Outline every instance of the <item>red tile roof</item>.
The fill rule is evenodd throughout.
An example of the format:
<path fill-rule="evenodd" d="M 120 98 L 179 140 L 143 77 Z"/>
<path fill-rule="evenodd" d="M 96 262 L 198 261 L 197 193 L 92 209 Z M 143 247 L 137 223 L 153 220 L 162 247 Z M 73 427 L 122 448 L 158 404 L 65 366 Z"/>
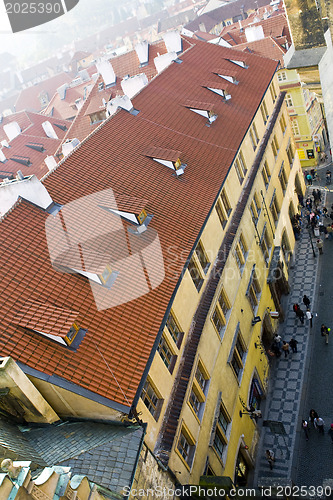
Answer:
<path fill-rule="evenodd" d="M 154 216 L 148 228 L 158 233 L 165 263 L 165 277 L 160 284 L 140 297 L 108 309 L 98 310 L 89 282 L 81 276 L 58 272 L 51 265 L 45 231 L 46 212 L 22 200 L 0 224 L 1 306 L 2 315 L 1 328 L 2 355 L 9 355 L 30 367 L 76 384 L 110 400 L 129 407 L 134 398 L 165 314 L 185 262 L 193 247 L 246 132 L 276 69 L 276 62 L 246 53 L 241 55 L 248 65 L 248 69 L 236 67 L 226 59 L 236 57 L 234 51 L 202 42 L 195 42 L 194 46 L 181 56 L 182 64 L 174 63 L 157 77 L 133 99 L 134 107 L 140 111 L 136 117 L 122 109 L 108 120 L 70 155 L 45 181 L 45 185 L 55 202 L 66 204 L 109 188 L 116 194 L 131 196 L 147 200 L 147 210 Z M 13 311 L 28 300 L 51 304 L 55 307 L 79 311 L 77 323 L 88 331 L 77 352 L 73 353 L 47 339 L 28 332 L 13 323 Z M 203 79 L 221 81 L 214 73 L 215 67 L 235 72 L 240 84 L 233 86 L 232 99 L 224 103 L 218 95 L 208 94 L 217 110 L 218 118 L 210 128 L 205 126 L 206 118 L 194 114 L 183 105 L 190 95 L 196 101 L 206 101 L 208 91 L 201 86 Z M 143 154 L 151 146 L 182 151 L 182 158 L 188 165 L 185 174 L 179 179 L 168 169 Z M 79 222 L 97 231 L 82 203 Z M 141 242 L 150 235 L 149 231 L 137 237 L 137 242 Z M 157 261 L 148 259 L 146 266 L 152 268 Z M 136 273 L 129 282 L 133 287 L 136 283 Z M 170 248 L 174 249 L 174 258 L 170 261 Z M 116 281 L 114 290 L 121 294 Z M 99 287 L 102 298 L 106 289 Z"/>
<path fill-rule="evenodd" d="M 21 91 L 16 101 L 15 106 L 16 111 L 25 111 L 23 110 L 38 112 L 44 108 L 42 106 L 38 96 L 43 93 L 47 93 L 49 101 L 52 98 L 56 91 L 56 89 L 66 83 L 70 83 L 73 77 L 73 76 L 67 73 L 60 73 L 35 85 L 28 87 Z"/>
<path fill-rule="evenodd" d="M 283 56 L 287 51 L 281 47 L 272 37 L 268 37 L 257 41 L 240 44 L 233 47 L 233 48 L 238 50 L 243 51 L 249 50 L 254 53 L 265 57 L 279 61 L 282 67 L 284 66 Z"/>
<path fill-rule="evenodd" d="M 232 46 L 247 42 L 246 34 L 245 32 L 246 28 L 250 28 L 260 26 L 263 28 L 264 37 L 273 37 L 278 44 L 285 43 L 286 37 L 290 45 L 291 43 L 291 37 L 290 37 L 287 19 L 285 14 L 275 15 L 266 19 L 255 21 L 256 16 L 249 18 L 241 23 L 242 27 L 240 29 L 239 23 L 235 23 L 229 26 L 225 26 L 220 34 L 224 40 L 231 44 Z"/>
<path fill-rule="evenodd" d="M 25 175 L 29 175 L 34 174 L 40 179 L 49 171 L 44 162 L 46 156 L 54 155 L 60 146 L 70 126 L 71 122 L 46 117 L 40 114 L 25 111 L 10 115 L 4 118 L 0 126 L 0 140 L 8 140 L 3 128 L 4 125 L 13 122 L 17 122 L 22 130 L 21 134 L 9 142 L 10 148 L 4 147 L 2 150 L 7 159 L 2 168 L 7 172 L 12 172 L 15 176 L 19 169 Z M 42 125 L 45 121 L 49 121 L 53 127 L 59 139 L 52 139 L 47 137 Z M 10 159 L 19 157 L 28 158 L 31 164 L 27 166 Z M 27 147 L 28 144 L 43 146 L 44 152 L 37 151 L 32 148 Z"/>
<path fill-rule="evenodd" d="M 142 73 L 146 75 L 149 81 L 156 76 L 157 72 L 154 62 L 154 58 L 167 52 L 164 41 L 159 41 L 149 45 L 149 49 L 148 53 L 149 57 L 148 64 L 142 68 L 135 49 L 125 54 L 109 59 L 117 78 L 115 86 L 106 89 L 100 93 L 98 89 L 98 83 L 103 81 L 100 76 L 73 122 L 73 124 L 67 136 L 71 138 L 77 138 L 81 141 L 85 138 L 101 124 L 99 123 L 92 124 L 89 116 L 95 109 L 101 105 L 103 96 L 107 102 L 110 96 L 115 97 L 115 95 L 123 95 L 121 84 L 123 77 L 127 75 L 132 76 Z M 190 47 L 190 42 L 183 37 L 183 51 Z"/>
<path fill-rule="evenodd" d="M 75 105 L 75 101 L 80 99 L 82 103 L 85 96 L 86 98 L 93 86 L 94 82 L 88 81 L 76 86 L 67 88 L 64 99 L 61 99 L 58 92 L 55 93 L 47 107 L 43 111 L 44 116 L 49 116 L 66 120 L 71 120 L 77 115 L 78 111 Z"/>

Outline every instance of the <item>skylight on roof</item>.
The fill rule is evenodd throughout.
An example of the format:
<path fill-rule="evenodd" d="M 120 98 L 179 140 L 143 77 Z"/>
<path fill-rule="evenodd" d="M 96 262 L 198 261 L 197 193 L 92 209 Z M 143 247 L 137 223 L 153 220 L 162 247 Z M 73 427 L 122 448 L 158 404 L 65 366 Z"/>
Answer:
<path fill-rule="evenodd" d="M 65 125 L 54 123 L 54 125 L 63 131 L 66 131 L 67 130 L 67 126 Z"/>

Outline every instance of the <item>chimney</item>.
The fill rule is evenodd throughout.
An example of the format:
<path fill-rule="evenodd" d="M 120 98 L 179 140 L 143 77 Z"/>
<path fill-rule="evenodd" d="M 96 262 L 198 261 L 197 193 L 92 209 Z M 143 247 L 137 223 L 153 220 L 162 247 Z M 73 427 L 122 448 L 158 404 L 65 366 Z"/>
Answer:
<path fill-rule="evenodd" d="M 246 19 L 245 13 L 244 6 L 245 5 L 242 5 L 240 9 L 243 21 L 244 20 Z"/>
<path fill-rule="evenodd" d="M 147 41 L 144 41 L 136 45 L 135 46 L 135 50 L 139 60 L 141 66 L 146 65 L 148 64 L 149 56 L 149 45 Z"/>
<path fill-rule="evenodd" d="M 1 142 L 1 146 L 8 148 L 10 148 L 10 147 L 7 140 L 2 140 Z"/>
<path fill-rule="evenodd" d="M 57 166 L 57 162 L 54 157 L 54 156 L 50 155 L 52 156 L 47 156 L 44 160 L 45 163 L 49 170 L 50 171 Z"/>
<path fill-rule="evenodd" d="M 35 175 L 24 177 L 22 179 L 17 177 L 16 179 L 9 181 L 7 178 L 7 181 L 0 184 L 0 212 L 1 216 L 8 212 L 16 202 L 19 196 L 23 198 L 37 206 L 43 209 L 45 209 L 52 204 L 52 199 L 44 186 Z"/>
<path fill-rule="evenodd" d="M 62 152 L 64 156 L 66 156 L 70 154 L 80 143 L 80 142 L 77 138 L 73 138 L 75 139 L 65 141 L 62 146 Z"/>
<path fill-rule="evenodd" d="M 66 92 L 69 87 L 70 86 L 66 83 L 64 84 L 58 88 L 57 87 L 57 91 L 61 100 L 64 100 L 66 96 Z"/>
<path fill-rule="evenodd" d="M 154 58 L 154 62 L 157 72 L 159 73 L 162 71 L 167 67 L 176 59 L 177 59 L 177 54 L 174 52 L 169 52 L 162 55 L 158 56 Z"/>
<path fill-rule="evenodd" d="M 42 123 L 42 125 L 43 129 L 47 137 L 55 139 L 58 139 L 58 137 L 52 125 L 49 121 L 46 121 Z"/>
<path fill-rule="evenodd" d="M 182 39 L 179 32 L 175 30 L 167 32 L 163 35 L 163 39 L 167 49 L 167 52 L 174 52 L 178 53 L 182 51 Z"/>
<path fill-rule="evenodd" d="M 21 170 L 18 170 L 17 173 L 16 179 L 19 180 L 24 180 L 24 176 Z"/>
<path fill-rule="evenodd" d="M 257 25 L 259 26 L 252 26 L 245 29 L 245 34 L 247 42 L 251 42 L 263 39 L 264 37 L 264 33 L 262 25 Z"/>
<path fill-rule="evenodd" d="M 17 137 L 21 133 L 21 129 L 18 123 L 16 121 L 7 124 L 3 126 L 3 129 L 7 136 L 9 141 L 10 141 Z"/>
<path fill-rule="evenodd" d="M 122 80 L 121 85 L 124 94 L 128 96 L 130 100 L 145 87 L 148 83 L 148 78 L 147 78 L 146 74 L 142 73 L 143 74 L 136 75 L 132 77 L 126 77 Z"/>
<path fill-rule="evenodd" d="M 125 96 L 118 96 L 111 100 L 107 103 L 107 112 L 110 117 L 112 115 L 117 111 L 118 107 L 119 107 L 127 111 L 131 111 L 133 109 L 133 105 L 130 99 L 127 95 L 123 95 Z"/>
<path fill-rule="evenodd" d="M 110 62 L 106 60 L 101 60 L 96 63 L 96 67 L 98 71 L 101 75 L 104 81 L 105 85 L 106 86 L 110 86 L 115 84 L 116 82 L 116 76 L 114 72 L 113 68 Z"/>
<path fill-rule="evenodd" d="M 7 159 L 5 155 L 2 150 L 1 148 L 0 151 L 0 162 L 4 163 Z"/>

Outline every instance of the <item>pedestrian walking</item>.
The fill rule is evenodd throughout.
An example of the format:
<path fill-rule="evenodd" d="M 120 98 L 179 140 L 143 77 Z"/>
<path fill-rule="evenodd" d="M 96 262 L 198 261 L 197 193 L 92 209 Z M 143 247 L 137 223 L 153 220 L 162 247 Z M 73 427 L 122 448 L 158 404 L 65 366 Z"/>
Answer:
<path fill-rule="evenodd" d="M 316 243 L 316 245 L 318 249 L 320 254 L 323 254 L 323 240 L 321 238 L 317 238 Z"/>
<path fill-rule="evenodd" d="M 299 308 L 296 312 L 296 316 L 300 319 L 301 323 L 304 324 L 304 320 L 305 316 L 303 310 Z"/>
<path fill-rule="evenodd" d="M 333 444 L 333 423 L 331 423 L 330 428 L 328 431 L 329 436 L 330 435 L 332 442 Z"/>
<path fill-rule="evenodd" d="M 302 428 L 304 432 L 306 439 L 307 442 L 309 439 L 309 429 L 308 422 L 306 420 L 302 420 Z"/>
<path fill-rule="evenodd" d="M 320 417 L 318 417 L 314 419 L 314 424 L 317 429 L 318 429 L 319 433 L 324 434 L 324 420 Z"/>
<path fill-rule="evenodd" d="M 308 185 L 312 185 L 312 178 L 311 174 L 307 174 L 306 178 L 307 182 Z"/>
<path fill-rule="evenodd" d="M 282 350 L 283 350 L 285 354 L 285 358 L 287 358 L 289 353 L 289 344 L 285 341 L 283 341 Z"/>
<path fill-rule="evenodd" d="M 266 449 L 265 456 L 269 464 L 271 471 L 273 468 L 273 464 L 275 461 L 275 455 L 273 451 L 273 450 Z"/>
<path fill-rule="evenodd" d="M 311 302 L 308 296 L 304 294 L 303 298 L 303 302 L 306 308 L 308 309 L 310 305 Z"/>
<path fill-rule="evenodd" d="M 318 414 L 314 409 L 311 409 L 309 415 L 309 420 L 315 428 L 315 422 L 314 422 L 316 418 L 318 418 L 319 415 Z"/>
<path fill-rule="evenodd" d="M 274 336 L 274 342 L 276 342 L 279 348 L 280 350 L 282 346 L 282 341 L 281 337 L 277 332 Z"/>
<path fill-rule="evenodd" d="M 312 313 L 308 308 L 306 312 L 306 317 L 309 322 L 310 326 L 311 329 L 313 325 L 312 320 L 313 322 L 313 315 Z"/>
<path fill-rule="evenodd" d="M 328 344 L 328 340 L 330 329 L 331 328 L 329 328 L 324 324 L 322 324 L 321 327 L 321 334 L 324 338 L 325 336 L 325 344 Z"/>
<path fill-rule="evenodd" d="M 298 341 L 293 338 L 291 338 L 290 342 L 289 340 L 289 345 L 291 348 L 293 353 L 297 353 L 297 347 Z"/>
<path fill-rule="evenodd" d="M 297 315 L 297 311 L 301 308 L 300 307 L 298 303 L 294 303 L 293 306 L 293 310 Z"/>

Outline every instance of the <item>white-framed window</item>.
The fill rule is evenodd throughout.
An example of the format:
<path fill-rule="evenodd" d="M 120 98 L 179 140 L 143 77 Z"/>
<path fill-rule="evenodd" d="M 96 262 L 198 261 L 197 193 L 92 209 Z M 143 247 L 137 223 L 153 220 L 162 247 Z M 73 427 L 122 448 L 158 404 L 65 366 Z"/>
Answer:
<path fill-rule="evenodd" d="M 293 119 L 291 122 L 292 131 L 295 136 L 299 136 L 300 134 L 299 126 L 298 123 L 297 119 Z"/>
<path fill-rule="evenodd" d="M 292 97 L 290 93 L 287 93 L 285 97 L 286 105 L 288 107 L 293 107 L 293 102 Z"/>

